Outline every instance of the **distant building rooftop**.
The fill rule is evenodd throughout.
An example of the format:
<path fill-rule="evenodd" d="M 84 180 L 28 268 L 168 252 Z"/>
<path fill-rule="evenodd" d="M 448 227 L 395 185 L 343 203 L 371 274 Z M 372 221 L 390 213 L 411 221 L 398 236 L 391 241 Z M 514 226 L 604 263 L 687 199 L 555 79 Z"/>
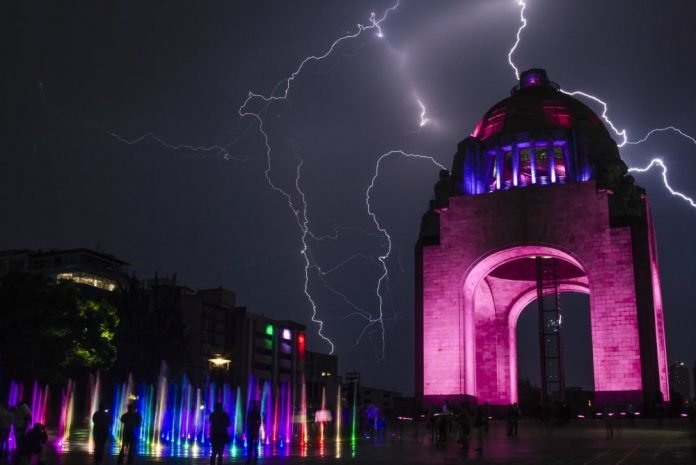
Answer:
<path fill-rule="evenodd" d="M 85 248 L 74 248 L 72 249 L 13 249 L 0 251 L 0 275 L 12 272 L 32 273 L 44 275 L 58 281 L 71 281 L 75 283 L 104 291 L 114 291 L 120 285 L 124 285 L 127 279 L 126 268 L 130 264 L 111 255 Z"/>

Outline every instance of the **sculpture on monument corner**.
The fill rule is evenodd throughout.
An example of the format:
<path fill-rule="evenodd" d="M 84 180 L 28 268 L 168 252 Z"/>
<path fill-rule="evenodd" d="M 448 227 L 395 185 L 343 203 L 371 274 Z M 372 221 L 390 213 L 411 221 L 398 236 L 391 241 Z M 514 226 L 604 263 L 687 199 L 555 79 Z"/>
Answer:
<path fill-rule="evenodd" d="M 449 198 L 452 192 L 452 184 L 449 170 L 443 169 L 439 173 L 439 179 L 434 188 L 435 199 L 432 208 L 438 213 L 446 211 L 449 205 Z"/>

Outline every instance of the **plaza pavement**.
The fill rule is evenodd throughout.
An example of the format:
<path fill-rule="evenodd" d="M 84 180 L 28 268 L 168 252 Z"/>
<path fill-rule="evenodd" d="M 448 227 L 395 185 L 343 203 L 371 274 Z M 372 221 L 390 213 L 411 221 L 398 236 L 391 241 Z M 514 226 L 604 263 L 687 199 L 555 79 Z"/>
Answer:
<path fill-rule="evenodd" d="M 520 421 L 519 436 L 515 438 L 506 437 L 504 422 L 492 422 L 490 431 L 485 436 L 482 452 L 475 452 L 473 436 L 470 449 L 464 452 L 452 438 L 445 444 L 433 444 L 423 424 L 409 424 L 400 439 L 398 434 L 389 434 L 375 441 L 366 439 L 358 440 L 353 448 L 349 440 L 339 444 L 327 441 L 322 447 L 316 444 L 304 448 L 294 447 L 259 459 L 259 464 L 425 464 L 448 464 L 471 463 L 481 464 L 604 465 L 667 465 L 696 464 L 696 429 L 690 428 L 686 420 L 675 420 L 660 426 L 653 420 L 637 420 L 635 427 L 619 422 L 615 427 L 613 440 L 607 438 L 604 424 L 598 420 L 584 420 L 562 427 L 541 427 L 537 421 Z M 47 464 L 66 465 L 92 464 L 92 457 L 83 448 L 73 447 L 71 451 L 60 454 L 48 453 Z M 135 465 L 170 463 L 174 465 L 208 465 L 207 457 L 159 457 L 140 455 L 136 458 Z M 235 457 L 225 456 L 225 464 L 244 463 L 246 458 L 240 453 Z M 103 465 L 116 465 L 116 457 L 110 454 Z"/>

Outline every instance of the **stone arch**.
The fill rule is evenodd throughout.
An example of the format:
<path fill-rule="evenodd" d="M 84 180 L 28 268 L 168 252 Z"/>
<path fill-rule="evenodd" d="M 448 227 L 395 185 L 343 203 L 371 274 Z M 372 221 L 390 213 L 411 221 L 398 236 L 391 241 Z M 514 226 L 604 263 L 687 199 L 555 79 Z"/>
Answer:
<path fill-rule="evenodd" d="M 536 290 L 532 290 L 520 297 L 513 305 L 508 316 L 508 324 L 510 347 L 510 384 L 511 402 L 518 402 L 517 369 L 518 364 L 517 349 L 517 322 L 522 311 L 537 298 L 537 294 Z M 559 286 L 559 292 L 576 292 L 590 295 L 589 288 L 587 285 L 580 283 L 561 283 Z"/>
<path fill-rule="evenodd" d="M 514 245 L 498 250 L 479 259 L 468 268 L 462 280 L 460 300 L 463 324 L 464 378 L 465 392 L 481 400 L 497 404 L 503 404 L 517 401 L 517 361 L 515 328 L 519 314 L 524 307 L 536 298 L 536 282 L 529 280 L 511 281 L 492 279 L 492 273 L 504 266 L 539 256 L 554 258 L 578 270 L 582 275 L 561 281 L 560 291 L 575 291 L 590 293 L 590 286 L 584 266 L 576 256 L 560 247 L 543 244 Z"/>

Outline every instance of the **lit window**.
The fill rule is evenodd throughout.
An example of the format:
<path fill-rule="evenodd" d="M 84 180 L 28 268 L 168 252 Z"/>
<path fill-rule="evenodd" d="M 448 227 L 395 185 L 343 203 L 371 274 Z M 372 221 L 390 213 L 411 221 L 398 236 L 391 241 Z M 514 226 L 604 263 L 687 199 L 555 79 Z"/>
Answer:
<path fill-rule="evenodd" d="M 535 162 L 536 180 L 538 184 L 549 184 L 549 167 L 548 152 L 546 147 L 538 147 L 535 152 Z"/>
<path fill-rule="evenodd" d="M 543 109 L 547 125 L 558 126 L 565 128 L 569 128 L 572 127 L 572 118 L 567 108 L 559 102 L 553 101 L 548 101 L 543 103 Z"/>
<path fill-rule="evenodd" d="M 485 121 L 481 135 L 481 139 L 485 139 L 489 137 L 498 133 L 502 132 L 503 128 L 504 121 L 506 113 L 506 108 L 502 107 L 494 110 L 491 114 Z"/>
<path fill-rule="evenodd" d="M 565 156 L 564 152 L 563 147 L 554 147 L 553 153 L 554 161 L 554 166 L 556 178 L 556 182 L 563 183 L 566 181 L 566 169 Z"/>
<path fill-rule="evenodd" d="M 116 282 L 112 280 L 85 272 L 67 272 L 57 274 L 57 282 L 64 281 L 69 281 L 105 290 L 111 292 L 115 290 L 117 286 Z"/>
<path fill-rule="evenodd" d="M 297 338 L 298 350 L 301 356 L 304 356 L 305 346 L 305 337 L 303 333 L 298 333 Z"/>
<path fill-rule="evenodd" d="M 532 170 L 531 164 L 530 149 L 526 148 L 520 150 L 519 157 L 519 181 L 520 185 L 524 186 L 532 183 Z"/>
<path fill-rule="evenodd" d="M 489 171 L 490 175 L 489 178 L 489 191 L 492 192 L 499 188 L 498 183 L 498 165 L 496 156 L 495 152 L 489 152 L 489 161 L 491 169 Z"/>
<path fill-rule="evenodd" d="M 289 329 L 285 328 L 282 333 L 282 338 L 286 340 L 290 340 L 291 338 L 291 333 Z"/>
<path fill-rule="evenodd" d="M 502 182 L 506 189 L 512 187 L 513 183 L 513 156 L 512 151 L 507 151 L 503 153 Z"/>

